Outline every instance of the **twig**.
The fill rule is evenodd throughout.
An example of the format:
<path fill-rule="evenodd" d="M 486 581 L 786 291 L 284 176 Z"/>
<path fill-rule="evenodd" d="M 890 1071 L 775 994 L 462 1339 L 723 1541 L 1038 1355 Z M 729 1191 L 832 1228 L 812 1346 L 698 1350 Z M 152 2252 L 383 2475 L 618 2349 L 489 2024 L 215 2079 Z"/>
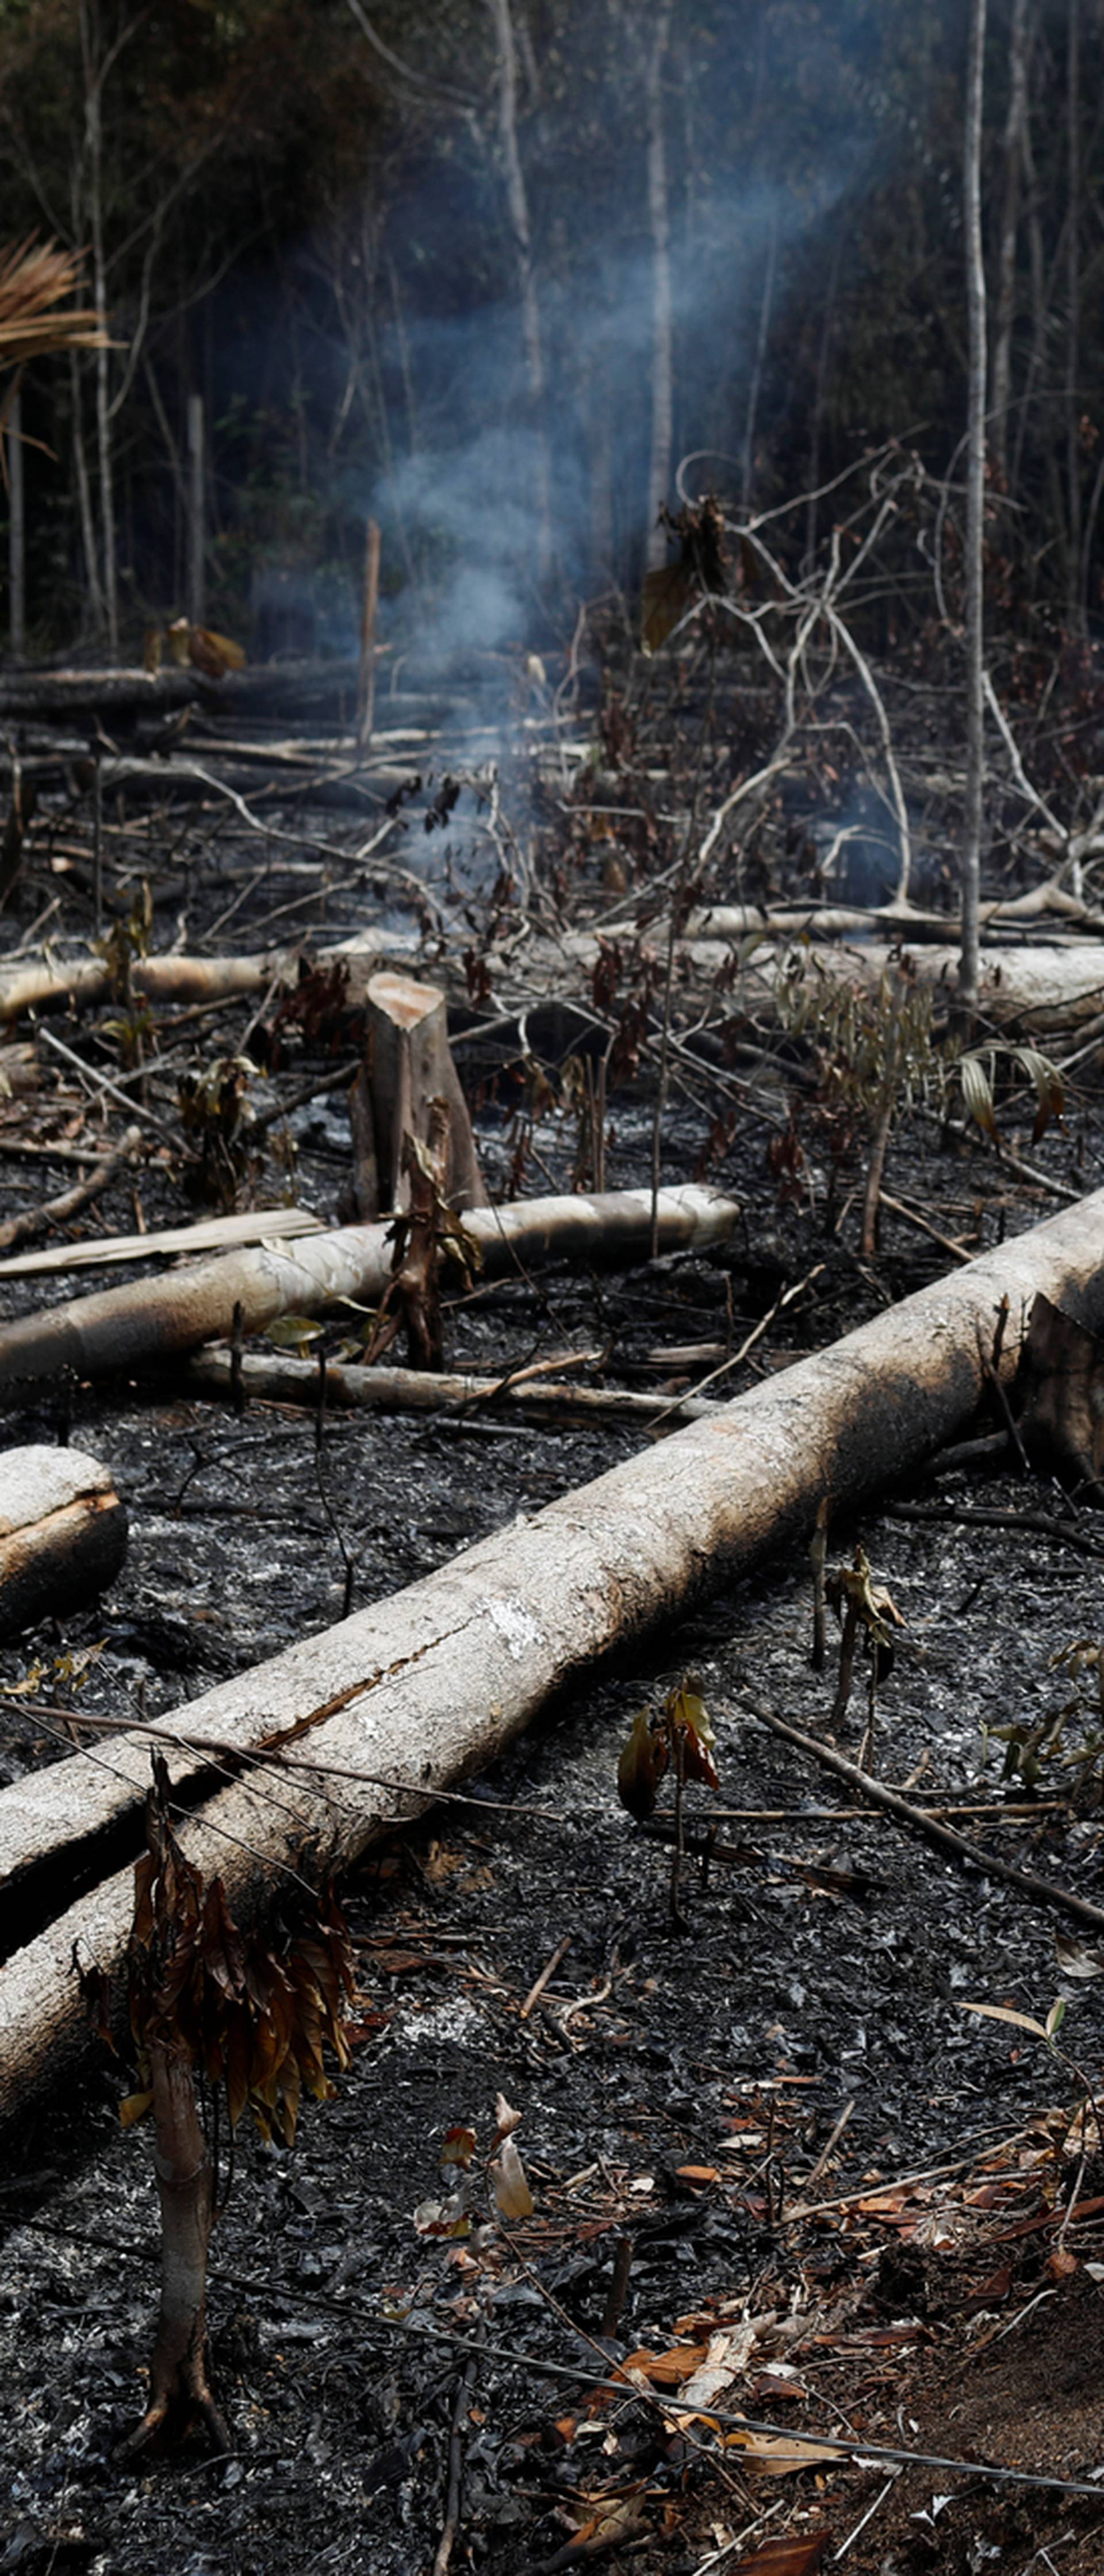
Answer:
<path fill-rule="evenodd" d="M 478 2369 L 477 2358 L 472 2354 L 458 2383 L 450 2432 L 445 2520 L 433 2563 L 433 2576 L 446 2576 L 459 2528 L 464 2434 L 470 2400 Z"/>
<path fill-rule="evenodd" d="M 695 1390 L 695 1401 L 703 1394 L 705 1389 L 738 1367 L 769 1328 L 778 1315 L 819 1278 L 827 1265 L 821 1261 L 807 1274 L 780 1295 L 749 1333 L 737 1351 L 699 1382 Z M 655 1429 L 671 1414 L 678 1409 L 682 1399 L 676 1398 L 654 1415 L 651 1428 Z"/>
<path fill-rule="evenodd" d="M 0 1250 L 9 1250 L 30 1240 L 75 1214 L 101 1191 L 141 1148 L 142 1138 L 140 1128 L 129 1127 L 120 1143 L 84 1178 L 65 1191 L 33 1208 L 24 1211 L 0 1225 Z"/>
<path fill-rule="evenodd" d="M 922 1506 L 888 1503 L 882 1506 L 885 1517 L 921 1525 L 926 1523 L 932 1526 L 948 1523 L 1005 1529 L 1043 1535 L 1070 1546 L 1077 1552 L 1098 1559 L 1104 1555 L 1104 1542 L 1084 1533 L 1071 1523 L 1038 1511 L 1017 1511 L 985 1507 L 939 1506 Z"/>
<path fill-rule="evenodd" d="M 41 1042 L 60 1055 L 98 1093 L 106 1093 L 127 1110 L 131 1117 L 135 1115 L 135 1103 L 118 1084 L 89 1065 L 49 1028 L 40 1024 L 38 1035 Z M 179 1140 L 170 1123 L 148 1108 L 143 1106 L 138 1113 L 142 1121 L 167 1138 L 174 1146 L 178 1146 Z"/>
<path fill-rule="evenodd" d="M 572 1945 L 572 1935 L 568 1934 L 562 1938 L 532 1986 L 521 2008 L 519 2017 L 522 2022 L 527 2020 Z"/>
<path fill-rule="evenodd" d="M 757 1697 L 745 1689 L 739 1696 L 746 1710 L 775 1734 L 845 1780 L 858 1793 L 893 1816 L 905 1829 L 990 1878 L 997 1877 L 1031 1899 L 1091 1927 L 1104 1930 L 1104 1908 L 1092 1904 L 1061 1884 L 1002 1860 L 879 1783 L 833 1748 L 787 1722 Z"/>
<path fill-rule="evenodd" d="M 851 2097 L 836 2121 L 826 2142 L 811 2171 L 802 2181 L 802 2193 L 808 2192 L 818 2181 L 851 2118 L 856 2106 L 856 2097 Z"/>

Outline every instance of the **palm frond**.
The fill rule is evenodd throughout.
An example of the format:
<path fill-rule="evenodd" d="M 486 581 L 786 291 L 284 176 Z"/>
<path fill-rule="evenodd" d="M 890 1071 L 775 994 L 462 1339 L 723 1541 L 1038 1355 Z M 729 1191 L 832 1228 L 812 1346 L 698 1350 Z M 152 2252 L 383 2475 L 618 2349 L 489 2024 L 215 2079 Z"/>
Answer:
<path fill-rule="evenodd" d="M 86 348 L 110 345 L 103 315 L 94 306 L 60 309 L 80 285 L 81 259 L 51 242 L 41 243 L 33 235 L 21 243 L 0 250 L 0 370 L 23 367 L 31 358 L 73 347 Z"/>

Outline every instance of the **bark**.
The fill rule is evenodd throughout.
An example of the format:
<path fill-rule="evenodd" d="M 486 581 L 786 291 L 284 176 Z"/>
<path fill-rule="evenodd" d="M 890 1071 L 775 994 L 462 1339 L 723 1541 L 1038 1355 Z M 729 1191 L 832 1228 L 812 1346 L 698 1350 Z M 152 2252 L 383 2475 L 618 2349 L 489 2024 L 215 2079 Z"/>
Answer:
<path fill-rule="evenodd" d="M 461 1418 L 524 1420 L 546 1425 L 552 1422 L 580 1425 L 619 1422 L 635 1424 L 646 1434 L 654 1429 L 672 1430 L 717 1412 L 716 1401 L 690 1395 L 672 1400 L 664 1395 L 533 1379 L 523 1372 L 517 1377 L 483 1378 L 381 1365 L 369 1367 L 333 1362 L 325 1370 L 326 1409 L 362 1409 L 386 1412 L 433 1412 Z M 312 1362 L 276 1354 L 242 1356 L 240 1382 L 246 1397 L 316 1408 L 319 1398 L 319 1367 Z M 232 1361 L 219 1353 L 204 1353 L 189 1362 L 184 1382 L 187 1393 L 226 1398 L 233 1393 Z"/>
<path fill-rule="evenodd" d="M 979 954 L 979 996 L 986 1020 L 1001 1028 L 1074 1029 L 1104 1007 L 1104 954 L 1099 944 L 1080 939 L 1062 947 L 1054 942 L 986 949 Z M 881 942 L 849 948 L 833 943 L 815 949 L 816 966 L 826 977 L 873 985 L 894 968 L 898 952 Z M 767 942 L 744 969 L 739 985 L 742 1007 L 774 1015 L 776 986 L 787 972 L 786 951 L 771 952 Z M 687 939 L 676 944 L 676 966 L 712 981 L 731 961 L 731 946 L 719 938 Z M 961 952 L 950 945 L 924 944 L 911 951 L 919 979 L 950 996 Z M 598 960 L 598 941 L 588 933 L 568 936 L 565 944 L 579 964 L 588 965 Z"/>
<path fill-rule="evenodd" d="M 126 1235 L 88 1237 L 57 1247 L 0 1259 L 0 1278 L 43 1274 L 148 1261 L 172 1254 L 198 1254 L 268 1241 L 322 1233 L 326 1230 L 314 1213 L 294 1206 L 248 1211 L 198 1220 L 189 1225 Z M 103 1185 L 105 1174 L 141 1144 L 140 1130 L 129 1130 L 118 1152 L 73 1191 L 22 1218 L 11 1219 L 11 1230 L 0 1227 L 0 1245 L 25 1238 L 14 1230 L 47 1217 L 54 1218 Z"/>
<path fill-rule="evenodd" d="M 552 563 L 551 509 L 548 458 L 544 424 L 545 378 L 542 329 L 527 190 L 517 130 L 517 52 L 510 0 L 487 0 L 495 36 L 498 82 L 498 138 L 510 224 L 513 236 L 521 310 L 526 382 L 534 458 L 534 499 L 537 535 L 537 568 L 540 579 L 548 577 Z"/>
<path fill-rule="evenodd" d="M 647 516 L 647 568 L 661 569 L 667 559 L 667 537 L 661 514 L 668 503 L 673 441 L 673 336 L 669 198 L 663 116 L 662 74 L 669 42 L 671 9 L 663 4 L 657 13 L 646 78 L 648 203 L 652 245 L 652 317 L 651 440 Z"/>
<path fill-rule="evenodd" d="M 99 55 L 98 0 L 81 0 L 80 29 L 85 89 L 85 132 L 88 172 L 88 216 L 91 240 L 94 303 L 98 311 L 107 315 L 108 302 L 104 239 L 102 65 Z M 101 544 L 101 569 L 107 645 L 112 658 L 117 659 L 119 625 L 114 483 L 114 454 L 109 372 L 110 350 L 106 341 L 94 351 L 95 401 Z"/>
<path fill-rule="evenodd" d="M 1013 0 L 1009 40 L 1009 97 L 1004 136 L 1005 180 L 998 256 L 996 308 L 994 317 L 990 405 L 990 437 L 994 459 L 1002 480 L 1007 480 L 1008 450 L 1008 415 L 1011 381 L 1011 352 L 1016 300 L 1016 254 L 1022 180 L 1024 137 L 1026 130 L 1029 41 L 1029 0 Z"/>
<path fill-rule="evenodd" d="M 213 2178 L 211 2160 L 198 2112 L 193 2072 L 186 2055 L 154 2039 L 148 2045 L 155 2136 L 154 2159 L 161 2213 L 161 2286 L 159 2316 L 151 2365 L 149 2404 L 141 2422 L 119 2448 L 118 2458 L 130 2459 L 177 2417 L 183 2437 L 190 2418 L 198 2418 L 220 2453 L 234 2448 L 229 2430 L 210 2390 L 206 2366 L 206 2295 L 208 2252 L 213 2219 Z"/>
<path fill-rule="evenodd" d="M 70 1448 L 36 1444 L 0 1453 L 0 1635 L 11 1636 L 51 1613 L 67 1617 L 74 1608 L 105 1590 L 121 1569 L 127 1546 L 127 1517 L 107 1470 L 85 1454 Z"/>
<path fill-rule="evenodd" d="M 8 548 L 9 570 L 9 638 L 13 661 L 21 660 L 24 647 L 26 618 L 24 489 L 21 394 L 17 385 L 7 403 L 6 446 L 9 531 Z"/>
<path fill-rule="evenodd" d="M 189 622 L 196 627 L 204 625 L 205 611 L 206 514 L 205 438 L 204 405 L 201 393 L 189 393 L 187 404 L 187 438 L 189 461 L 188 489 L 187 612 Z"/>
<path fill-rule="evenodd" d="M 404 974 L 385 971 L 373 977 L 367 986 L 364 1057 L 349 1099 L 356 1161 L 348 1211 L 363 1222 L 410 1204 L 410 1186 L 402 1170 L 405 1137 L 427 1141 L 431 1101 L 445 1099 L 451 1116 L 443 1195 L 458 1209 L 487 1205 L 487 1194 L 479 1169 L 468 1110 L 448 1044 L 445 994 Z"/>
<path fill-rule="evenodd" d="M 1067 67 L 1067 139 L 1068 195 L 1066 226 L 1066 369 L 1065 396 L 1067 468 L 1067 618 L 1070 632 L 1081 636 L 1086 631 L 1080 581 L 1082 511 L 1079 372 L 1080 297 L 1081 162 L 1079 126 L 1080 106 L 1080 0 L 1068 0 Z"/>
<path fill-rule="evenodd" d="M 754 474 L 756 425 L 772 316 L 778 252 L 778 218 L 776 210 L 772 214 L 768 239 L 755 352 L 749 388 L 743 448 L 741 483 L 741 514 L 745 519 L 750 511 Z"/>
<path fill-rule="evenodd" d="M 234 1915 L 248 1917 L 311 1836 L 347 1860 L 466 1771 L 487 1766 L 549 1699 L 604 1654 L 675 1614 L 704 1579 L 733 1578 L 783 1542 L 810 1535 L 826 1494 L 839 1521 L 911 1470 L 963 1427 L 982 1395 L 1000 1299 L 1018 1317 L 1039 1290 L 1092 1331 L 1104 1325 L 1104 1273 L 1099 1260 L 1104 1194 L 1099 1194 L 922 1291 L 815 1357 L 797 1363 L 681 1433 L 480 1543 L 437 1573 L 169 1714 L 148 1731 L 166 1748 L 171 1782 L 216 1790 L 217 1773 L 173 1741 L 189 1734 L 233 1749 L 286 1748 L 280 1807 L 243 1781 L 219 1789 L 181 1830 L 182 1845 L 205 1868 L 215 1850 Z M 140 1846 L 148 1765 L 146 1739 L 124 1733 L 98 1746 L 95 1767 L 75 1757 L 0 1794 L 0 1867 L 11 1939 L 23 1939 L 0 1973 L 0 2110 L 8 2116 L 77 2063 L 89 2042 L 71 1969 L 74 1942 L 109 1972 L 123 1954 L 133 1914 L 132 1874 L 126 1868 L 50 1920 L 59 1886 Z M 1013 1333 L 999 1359 L 1006 1375 L 1016 1362 Z"/>
<path fill-rule="evenodd" d="M 980 863 L 984 774 L 984 590 L 983 575 L 986 380 L 986 297 L 981 216 L 981 167 L 986 0 L 971 0 L 964 155 L 964 222 L 968 334 L 967 485 L 965 556 L 966 737 L 966 787 L 961 858 L 962 942 L 959 970 L 959 990 L 963 1011 L 971 1021 L 978 1004 Z"/>
<path fill-rule="evenodd" d="M 202 1261 L 157 1279 L 106 1290 L 6 1325 L 0 1331 L 0 1387 L 17 1387 L 66 1367 L 85 1377 L 162 1361 L 231 1333 L 235 1307 L 241 1305 L 243 1333 L 259 1332 L 284 1312 L 314 1314 L 345 1298 L 378 1302 L 391 1282 L 392 1242 L 388 1225 L 339 1228 L 283 1248 L 272 1245 Z M 469 1212 L 464 1227 L 480 1247 L 486 1275 L 507 1274 L 520 1256 L 525 1265 L 548 1258 L 582 1262 L 648 1259 L 651 1241 L 652 1192 L 641 1190 L 596 1197 L 558 1197 Z M 669 1251 L 725 1240 L 740 1221 L 739 1206 L 711 1190 L 689 1185 L 659 1194 L 660 1250 Z"/>

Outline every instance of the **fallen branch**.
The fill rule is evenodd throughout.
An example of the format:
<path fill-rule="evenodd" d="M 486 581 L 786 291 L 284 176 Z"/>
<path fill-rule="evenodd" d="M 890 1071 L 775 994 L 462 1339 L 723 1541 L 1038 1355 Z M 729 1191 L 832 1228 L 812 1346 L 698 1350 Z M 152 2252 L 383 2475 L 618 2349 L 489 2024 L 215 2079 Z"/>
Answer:
<path fill-rule="evenodd" d="M 100 1161 L 92 1171 L 68 1189 L 16 1215 L 0 1225 L 0 1250 L 8 1252 L 67 1220 L 94 1199 L 139 1152 L 142 1144 L 141 1130 L 131 1126 L 116 1147 Z M 64 1254 L 76 1247 L 62 1247 L 58 1265 L 64 1266 Z M 0 1264 L 0 1275 L 8 1268 L 8 1264 Z"/>
<path fill-rule="evenodd" d="M 999 1879 L 1033 1900 L 1097 1930 L 1104 1929 L 1104 1909 L 1082 1898 L 1059 1883 L 1005 1861 L 938 1820 L 932 1812 L 916 1806 L 818 1738 L 784 1720 L 758 1696 L 744 1689 L 740 1694 L 740 1706 L 773 1733 L 845 1781 L 865 1799 L 894 1817 L 906 1830 L 986 1876 Z"/>
<path fill-rule="evenodd" d="M 614 1388 L 535 1383 L 522 1377 L 479 1378 L 379 1365 L 370 1368 L 331 1362 L 325 1367 L 325 1402 L 328 1407 L 375 1410 L 388 1413 L 431 1412 L 462 1417 L 479 1414 L 531 1421 L 537 1424 L 627 1422 L 645 1431 L 654 1427 L 675 1428 L 716 1413 L 717 1402 L 689 1395 L 668 1403 L 655 1396 Z M 316 1407 L 319 1399 L 320 1367 L 288 1355 L 246 1355 L 242 1357 L 240 1381 L 246 1397 Z M 188 1393 L 224 1398 L 232 1392 L 234 1366 L 229 1356 L 206 1351 L 189 1362 L 183 1382 Z"/>
<path fill-rule="evenodd" d="M 213 1760 L 175 1749 L 168 1758 L 174 1795 L 193 1810 L 181 1834 L 207 1868 L 216 1850 L 233 1912 L 256 1910 L 312 1840 L 345 1861 L 477 1767 L 484 1770 L 544 1705 L 607 1652 L 674 1614 L 701 1583 L 747 1569 L 788 1538 L 809 1533 L 826 1492 L 839 1519 L 927 1458 L 969 1417 L 983 1390 L 978 1334 L 990 1337 L 1002 1297 L 1016 1316 L 1039 1289 L 1092 1328 L 1104 1321 L 1103 1192 L 941 1280 L 674 1437 L 481 1542 L 432 1575 L 158 1720 L 157 1740 L 172 1748 L 176 1723 L 224 1742 L 223 1787 Z M 77 1755 L 0 1793 L 0 1916 L 11 1946 L 0 1976 L 0 2113 L 8 2114 L 79 2061 L 87 2044 L 71 1967 L 73 1948 L 110 1971 L 126 1943 L 134 1901 L 130 1871 L 118 1863 L 137 1854 L 148 1771 L 146 1744 L 123 1731 L 98 1745 L 94 1762 Z M 232 1776 L 244 1759 L 293 1748 L 298 1766 L 275 1805 L 264 1782 Z M 119 1871 L 52 1920 L 78 1872 L 86 1887 L 98 1865 Z M 401 1785 L 358 1791 L 342 1770 Z M 637 1227 L 648 1233 L 649 1192 L 635 1197 Z M 1016 1365 L 1015 1335 L 1006 1334 L 1001 1369 Z M 877 1784 L 861 1775 L 860 1797 L 873 1801 Z"/>

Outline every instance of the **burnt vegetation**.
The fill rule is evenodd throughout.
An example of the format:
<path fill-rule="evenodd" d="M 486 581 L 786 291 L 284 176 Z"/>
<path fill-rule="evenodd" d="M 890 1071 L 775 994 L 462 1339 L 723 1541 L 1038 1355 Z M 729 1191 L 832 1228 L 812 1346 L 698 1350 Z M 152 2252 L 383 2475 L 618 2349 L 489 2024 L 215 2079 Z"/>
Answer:
<path fill-rule="evenodd" d="M 244 0 L 0 0 L 0 509 L 8 572 L 0 695 L 0 2212 L 1 2567 L 264 2576 L 276 2566 L 804 2575 L 846 2555 L 857 2576 L 1097 2565 L 1099 2514 L 1104 1445 L 1103 347 L 1097 286 L 1104 22 L 1086 0 L 661 0 Z"/>

